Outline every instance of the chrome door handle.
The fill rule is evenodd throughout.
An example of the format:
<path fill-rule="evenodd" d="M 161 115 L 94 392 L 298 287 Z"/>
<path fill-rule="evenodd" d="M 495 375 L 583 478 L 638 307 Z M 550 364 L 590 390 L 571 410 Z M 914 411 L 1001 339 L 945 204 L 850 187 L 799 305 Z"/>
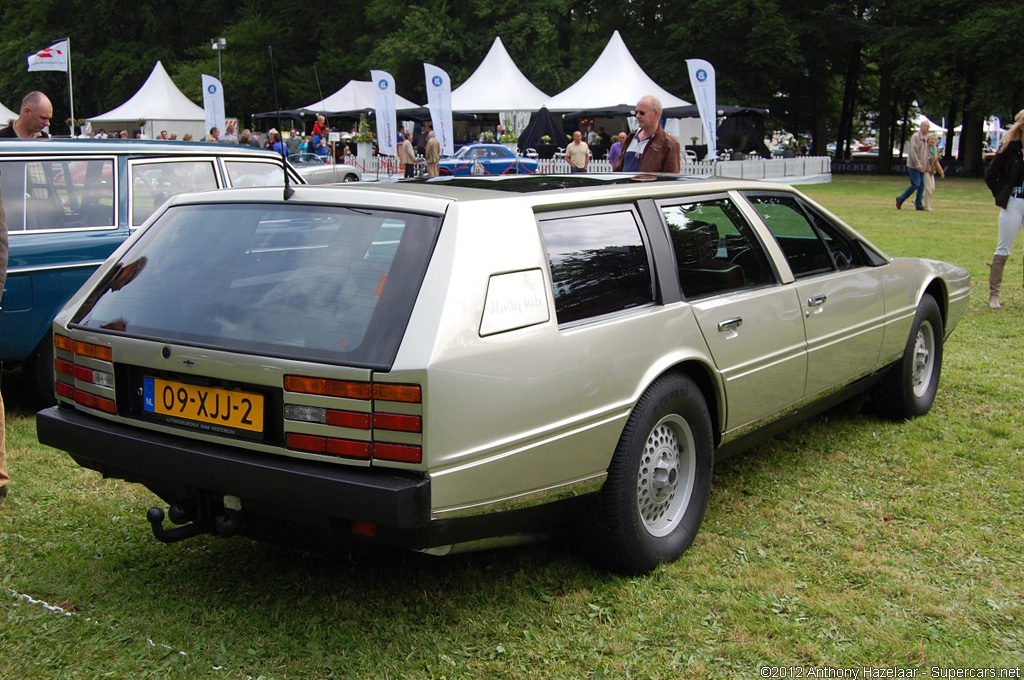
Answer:
<path fill-rule="evenodd" d="M 722 332 L 736 329 L 742 325 L 743 321 L 741 316 L 721 321 L 717 325 L 718 332 Z"/>
<path fill-rule="evenodd" d="M 819 294 L 808 299 L 807 303 L 809 307 L 818 307 L 825 304 L 827 300 L 827 296 L 824 294 Z"/>

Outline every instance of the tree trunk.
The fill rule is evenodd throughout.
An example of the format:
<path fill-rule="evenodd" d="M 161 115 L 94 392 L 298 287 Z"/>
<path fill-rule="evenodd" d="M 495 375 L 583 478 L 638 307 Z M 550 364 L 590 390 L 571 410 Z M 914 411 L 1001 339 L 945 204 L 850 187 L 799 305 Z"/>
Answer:
<path fill-rule="evenodd" d="M 812 90 L 811 94 L 813 105 L 813 117 L 810 128 L 812 138 L 811 142 L 814 156 L 826 155 L 828 102 L 827 87 L 827 71 L 824 59 L 817 59 L 811 69 L 811 84 Z"/>
<path fill-rule="evenodd" d="M 983 124 L 983 117 L 974 110 L 974 98 L 975 84 L 973 70 L 966 79 L 964 90 L 964 112 L 962 129 L 960 141 L 959 159 L 963 165 L 964 176 L 971 177 L 981 177 L 985 168 L 982 152 Z"/>
<path fill-rule="evenodd" d="M 849 159 L 849 146 L 852 141 L 853 129 L 853 122 L 855 114 L 856 94 L 861 68 L 861 57 L 862 47 L 858 43 L 850 47 L 844 87 L 843 105 L 837 138 L 836 158 Z"/>
<path fill-rule="evenodd" d="M 953 96 L 950 100 L 945 125 L 947 129 L 944 159 L 947 163 L 953 163 L 953 141 L 955 136 L 954 129 L 956 125 L 956 119 L 959 101 L 957 96 Z"/>
<path fill-rule="evenodd" d="M 877 121 L 879 154 L 877 172 L 884 175 L 892 171 L 892 138 L 891 131 L 893 106 L 892 97 L 892 69 L 889 64 L 881 63 L 879 70 L 879 92 L 877 106 L 879 117 Z"/>

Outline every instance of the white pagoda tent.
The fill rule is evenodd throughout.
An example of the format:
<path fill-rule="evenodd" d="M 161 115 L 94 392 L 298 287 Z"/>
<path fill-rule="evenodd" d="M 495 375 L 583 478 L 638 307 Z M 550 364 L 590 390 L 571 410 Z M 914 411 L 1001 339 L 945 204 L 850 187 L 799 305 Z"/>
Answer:
<path fill-rule="evenodd" d="M 601 54 L 588 71 L 574 84 L 548 100 L 545 104 L 550 111 L 557 112 L 606 110 L 621 106 L 633 107 L 642 96 L 653 95 L 659 98 L 664 109 L 691 104 L 670 93 L 659 85 L 644 72 L 626 46 L 619 32 L 616 30 Z"/>
<path fill-rule="evenodd" d="M 17 118 L 19 114 L 7 108 L 0 102 L 0 127 L 6 127 L 9 122 Z"/>
<path fill-rule="evenodd" d="M 141 128 L 143 135 L 151 139 L 156 138 L 162 129 L 177 134 L 179 139 L 190 132 L 197 141 L 206 136 L 204 109 L 194 103 L 183 94 L 173 82 L 159 60 L 142 87 L 129 99 L 119 107 L 98 116 L 87 119 L 87 124 L 92 128 L 109 128 L 118 126 L 131 132 Z M 140 126 L 139 120 L 146 121 Z"/>
<path fill-rule="evenodd" d="M 296 110 L 300 111 L 331 116 L 346 114 L 356 114 L 376 108 L 376 89 L 372 81 L 361 81 L 351 80 L 339 90 L 319 101 Z M 420 108 L 419 105 L 397 94 L 395 105 L 397 110 Z"/>
<path fill-rule="evenodd" d="M 471 76 L 451 93 L 451 107 L 453 112 L 464 113 L 496 113 L 520 111 L 538 111 L 550 97 L 531 83 L 518 68 L 506 50 L 500 38 L 496 37 L 486 56 Z"/>

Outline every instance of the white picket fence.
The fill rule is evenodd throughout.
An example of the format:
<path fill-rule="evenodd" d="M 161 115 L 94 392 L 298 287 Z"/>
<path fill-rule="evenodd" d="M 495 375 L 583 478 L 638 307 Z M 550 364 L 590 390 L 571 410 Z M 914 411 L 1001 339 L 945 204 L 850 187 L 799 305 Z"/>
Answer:
<path fill-rule="evenodd" d="M 790 179 L 819 178 L 811 181 L 829 181 L 831 174 L 831 157 L 807 157 L 776 159 L 765 159 L 756 157 L 740 161 L 723 160 L 692 162 L 682 162 L 680 170 L 681 175 L 746 179 L 759 179 L 784 182 Z M 404 168 L 394 157 L 376 156 L 363 161 L 357 157 L 353 159 L 355 165 L 363 170 L 363 180 L 399 179 L 404 176 Z M 539 172 L 543 174 L 568 174 L 571 168 L 563 156 L 550 159 L 542 159 L 538 161 Z M 594 160 L 589 164 L 588 173 L 611 173 L 611 164 L 606 160 Z"/>

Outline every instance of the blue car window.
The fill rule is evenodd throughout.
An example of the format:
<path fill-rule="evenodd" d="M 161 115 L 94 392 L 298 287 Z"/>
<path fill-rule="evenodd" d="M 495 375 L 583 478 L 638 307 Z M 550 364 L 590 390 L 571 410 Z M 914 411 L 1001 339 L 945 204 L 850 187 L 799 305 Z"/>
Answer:
<path fill-rule="evenodd" d="M 45 159 L 41 160 L 16 160 L 0 162 L 0 176 L 9 231 L 13 232 L 61 229 L 114 227 L 114 188 L 112 159 Z"/>

